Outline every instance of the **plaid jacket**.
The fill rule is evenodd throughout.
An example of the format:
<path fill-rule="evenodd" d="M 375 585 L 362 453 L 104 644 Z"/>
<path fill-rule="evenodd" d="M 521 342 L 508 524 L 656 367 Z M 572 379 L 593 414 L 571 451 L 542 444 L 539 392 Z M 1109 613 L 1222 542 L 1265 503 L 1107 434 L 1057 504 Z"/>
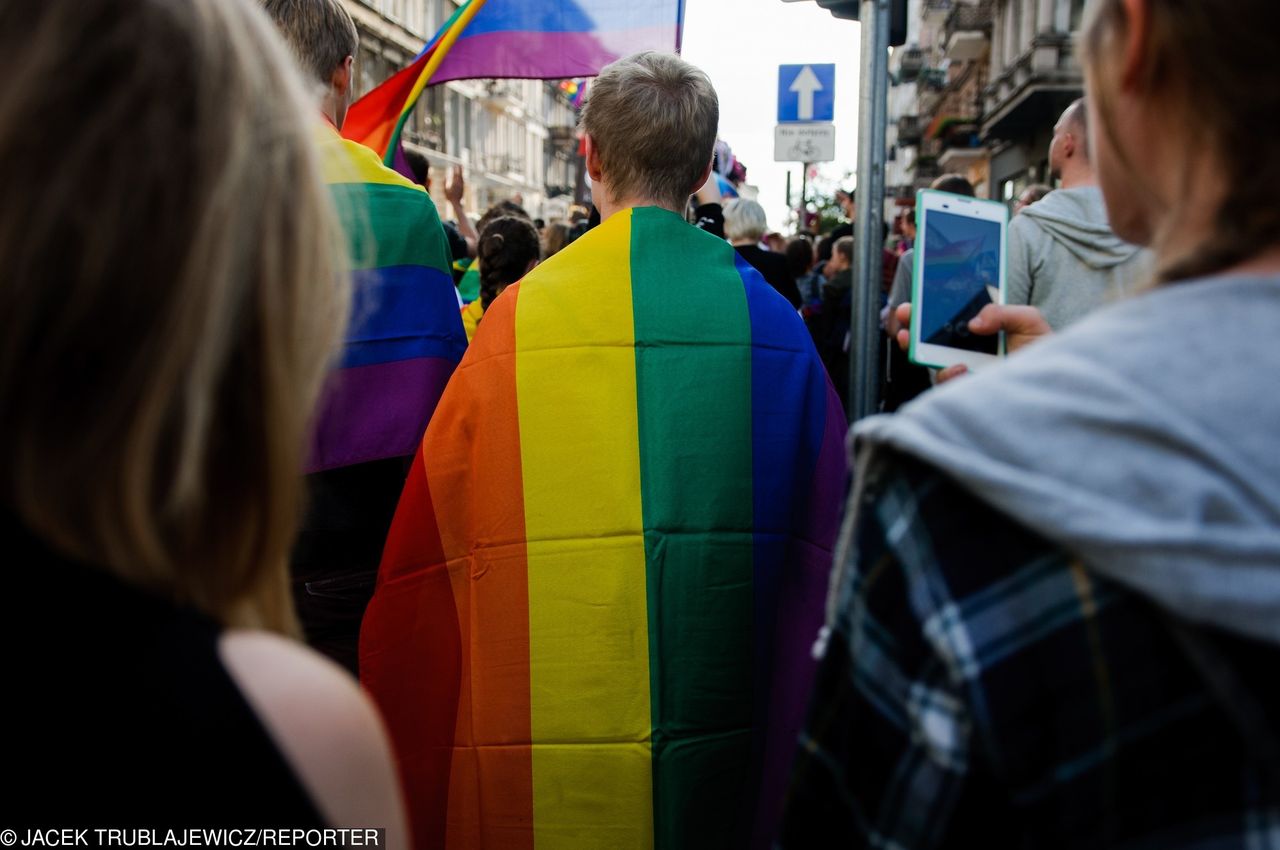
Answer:
<path fill-rule="evenodd" d="M 1045 540 L 1000 515 L 929 467 L 904 456 L 884 453 L 870 467 L 835 597 L 836 609 L 797 758 L 779 847 L 974 848 L 1280 847 L 1280 815 L 1274 731 L 1280 724 L 1280 698 L 1275 694 L 1280 650 L 1178 623 L 1141 597 L 1088 571 Z"/>

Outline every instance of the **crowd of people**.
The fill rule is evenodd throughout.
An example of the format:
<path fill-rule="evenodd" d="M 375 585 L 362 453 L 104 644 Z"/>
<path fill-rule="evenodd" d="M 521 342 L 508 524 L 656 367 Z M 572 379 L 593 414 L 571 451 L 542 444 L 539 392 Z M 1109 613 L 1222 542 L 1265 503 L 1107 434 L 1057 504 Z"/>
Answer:
<path fill-rule="evenodd" d="M 770 233 L 762 207 L 733 189 L 743 170 L 716 138 L 720 104 L 707 75 L 676 56 L 646 52 L 608 64 L 592 86 L 580 119 L 593 202 L 562 221 L 534 221 L 515 197 L 470 220 L 461 169 L 447 175 L 444 217 L 430 198 L 427 160 L 410 156 L 408 177 L 339 134 L 351 97 L 358 31 L 339 0 L 20 0 L 0 5 L 0 47 L 12 72 L 0 98 L 0 340 L 0 524 L 12 565 L 4 626 L 14 682 L 8 708 L 9 826 L 379 827 L 390 847 L 1274 847 L 1280 806 L 1280 703 L 1269 677 L 1280 644 L 1280 456 L 1273 444 L 1280 316 L 1280 98 L 1268 1 L 1092 0 L 1079 34 L 1087 93 L 1057 121 L 1048 158 L 1057 187 L 1029 187 L 1009 228 L 1008 297 L 971 321 L 973 334 L 1006 333 L 1009 361 L 967 377 L 959 366 L 934 375 L 905 360 L 915 220 L 907 214 L 884 234 L 885 411 L 846 430 L 849 319 L 855 288 L 854 198 L 841 196 L 847 221 L 821 238 Z M 945 175 L 936 190 L 973 195 L 963 176 Z"/>

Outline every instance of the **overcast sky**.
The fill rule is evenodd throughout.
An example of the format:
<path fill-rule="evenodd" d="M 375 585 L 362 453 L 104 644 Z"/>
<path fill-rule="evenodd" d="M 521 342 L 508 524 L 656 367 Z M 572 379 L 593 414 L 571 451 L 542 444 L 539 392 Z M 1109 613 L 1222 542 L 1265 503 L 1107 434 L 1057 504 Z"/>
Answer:
<path fill-rule="evenodd" d="M 810 0 L 789 3 L 782 0 L 687 0 L 682 56 L 708 73 L 720 98 L 720 135 L 748 168 L 748 182 L 758 186 L 770 229 L 780 229 L 786 222 L 785 182 L 788 169 L 792 174 L 794 202 L 798 199 L 801 167 L 797 164 L 773 162 L 774 133 L 777 111 L 778 68 L 779 64 L 836 63 L 836 125 L 837 161 L 819 166 L 823 179 L 838 181 L 856 166 L 859 25 L 855 22 L 837 20 Z"/>

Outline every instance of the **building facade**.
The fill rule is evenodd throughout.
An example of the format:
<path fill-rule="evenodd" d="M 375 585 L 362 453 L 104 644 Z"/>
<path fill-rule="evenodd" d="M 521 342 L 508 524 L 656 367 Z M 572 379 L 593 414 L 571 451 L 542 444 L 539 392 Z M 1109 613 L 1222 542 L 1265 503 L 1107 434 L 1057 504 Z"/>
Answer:
<path fill-rule="evenodd" d="M 1066 106 L 1083 94 L 1083 76 L 1075 56 L 1076 35 L 1080 27 L 1085 0 L 996 0 L 993 19 L 990 81 L 984 91 L 983 139 L 991 151 L 992 197 L 1011 202 L 1029 182 L 1049 182 L 1047 159 L 1053 126 Z"/>
<path fill-rule="evenodd" d="M 444 209 L 443 189 L 449 168 L 461 164 L 467 182 L 467 207 L 475 216 L 498 200 L 518 198 L 533 217 L 562 218 L 575 197 L 582 194 L 582 171 L 575 133 L 577 120 L 574 108 L 555 83 L 526 80 L 465 80 L 427 88 L 405 127 L 404 145 L 425 154 L 432 167 L 432 195 Z M 343 0 L 359 29 L 360 45 L 355 64 L 357 98 L 409 63 L 459 4 L 454 0 Z"/>
<path fill-rule="evenodd" d="M 1085 0 L 909 0 L 907 45 L 894 49 L 890 62 L 889 131 L 890 161 L 886 164 L 887 212 L 913 203 L 914 193 L 942 173 L 961 173 L 973 183 L 979 197 L 1012 201 L 1029 182 L 1048 182 L 1047 154 L 1053 126 L 1064 108 L 1082 93 L 1082 75 L 1075 58 L 1075 34 L 1080 26 Z"/>

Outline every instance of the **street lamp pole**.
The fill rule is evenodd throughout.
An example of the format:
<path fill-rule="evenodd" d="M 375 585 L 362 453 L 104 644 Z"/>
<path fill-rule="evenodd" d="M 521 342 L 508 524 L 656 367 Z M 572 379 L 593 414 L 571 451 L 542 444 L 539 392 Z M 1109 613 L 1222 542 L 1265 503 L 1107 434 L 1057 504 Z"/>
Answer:
<path fill-rule="evenodd" d="M 849 352 L 849 419 L 855 421 L 878 412 L 880 384 L 880 333 L 879 320 L 883 257 L 882 236 L 885 178 L 890 0 L 862 0 L 860 9 L 862 73 L 860 77 L 858 171 L 856 194 L 857 211 L 855 248 L 857 273 L 853 295 Z"/>

